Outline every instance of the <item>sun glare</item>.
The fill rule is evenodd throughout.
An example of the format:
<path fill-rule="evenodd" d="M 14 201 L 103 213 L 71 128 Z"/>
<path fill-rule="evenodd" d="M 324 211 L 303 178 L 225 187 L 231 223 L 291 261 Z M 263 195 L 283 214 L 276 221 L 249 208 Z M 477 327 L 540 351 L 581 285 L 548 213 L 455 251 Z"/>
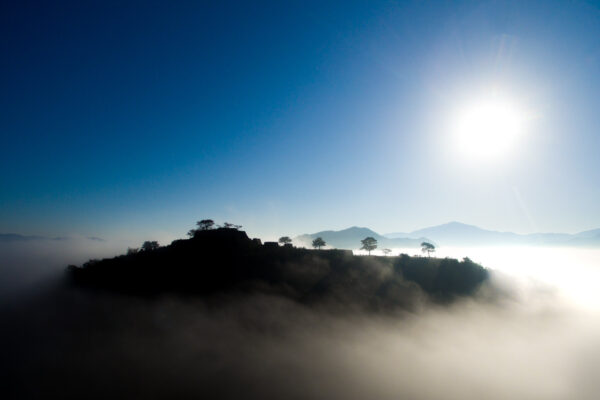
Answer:
<path fill-rule="evenodd" d="M 457 127 L 457 143 L 462 154 L 469 157 L 484 160 L 493 160 L 504 157 L 514 148 L 515 143 L 523 131 L 523 116 L 511 102 L 504 100 L 493 99 L 475 103 L 463 110 L 458 116 Z"/>

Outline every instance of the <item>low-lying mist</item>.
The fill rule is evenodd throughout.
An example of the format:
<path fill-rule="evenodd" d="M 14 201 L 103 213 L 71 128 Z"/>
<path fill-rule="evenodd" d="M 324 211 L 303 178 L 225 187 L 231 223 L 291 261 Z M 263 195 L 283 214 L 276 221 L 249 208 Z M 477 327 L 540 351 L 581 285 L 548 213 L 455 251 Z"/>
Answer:
<path fill-rule="evenodd" d="M 92 240 L 82 237 L 74 237 L 57 240 L 47 239 L 0 242 L 0 301 L 28 294 L 51 281 L 53 282 L 62 276 L 66 265 L 73 264 L 80 264 L 92 258 L 100 258 L 113 256 L 127 248 L 123 244 L 110 241 L 98 240 Z"/>
<path fill-rule="evenodd" d="M 483 286 L 475 297 L 462 299 L 450 305 L 438 305 L 423 299 L 420 307 L 388 313 L 349 311 L 343 307 L 307 306 L 267 292 L 248 295 L 227 294 L 210 300 L 169 296 L 148 299 L 70 288 L 61 284 L 62 268 L 53 269 L 49 275 L 45 266 L 60 263 L 60 253 L 48 258 L 23 250 L 14 251 L 9 263 L 2 263 L 3 285 L 11 287 L 12 270 L 49 280 L 54 275 L 53 285 L 29 285 L 18 301 L 3 301 L 1 340 L 6 349 L 0 370 L 10 398 L 110 398 L 361 399 L 597 399 L 600 394 L 600 384 L 595 376 L 600 364 L 599 294 L 592 290 L 600 272 L 600 250 L 521 248 L 438 249 L 438 256 L 468 257 L 493 270 L 491 284 Z M 38 263 L 18 263 L 19 251 Z M 73 253 L 67 253 L 63 266 L 73 262 Z"/>

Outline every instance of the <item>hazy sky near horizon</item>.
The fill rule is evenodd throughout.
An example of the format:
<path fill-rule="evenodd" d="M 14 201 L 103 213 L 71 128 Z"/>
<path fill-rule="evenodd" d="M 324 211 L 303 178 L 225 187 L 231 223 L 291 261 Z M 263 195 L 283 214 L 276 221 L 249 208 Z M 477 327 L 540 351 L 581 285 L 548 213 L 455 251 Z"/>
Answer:
<path fill-rule="evenodd" d="M 236 2 L 65 2 L 50 4 L 22 1 L 0 5 L 1 86 L 0 151 L 0 232 L 49 235 L 90 235 L 108 238 L 171 238 L 183 235 L 201 217 L 241 224 L 252 236 L 273 237 L 360 225 L 382 232 L 407 231 L 455 220 L 491 229 L 520 232 L 549 231 L 575 232 L 600 227 L 600 112 L 600 7 L 594 2 L 573 1 L 505 2 L 492 1 Z M 471 159 L 456 149 L 453 132 L 456 116 L 466 107 L 499 94 L 526 116 L 518 142 L 495 160 Z"/>

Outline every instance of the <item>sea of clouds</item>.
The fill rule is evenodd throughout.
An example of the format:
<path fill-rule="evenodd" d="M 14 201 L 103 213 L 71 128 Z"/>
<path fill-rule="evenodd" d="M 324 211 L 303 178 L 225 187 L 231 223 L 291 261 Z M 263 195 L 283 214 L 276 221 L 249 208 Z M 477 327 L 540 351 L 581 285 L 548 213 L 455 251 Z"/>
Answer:
<path fill-rule="evenodd" d="M 389 313 L 343 312 L 343 308 L 309 307 L 272 294 L 226 295 L 214 301 L 166 296 L 150 300 L 67 288 L 61 283 L 64 265 L 116 252 L 117 244 L 80 242 L 2 244 L 2 342 L 6 349 L 0 370 L 12 398 L 60 397 L 65 398 L 191 398 L 280 399 L 597 399 L 600 395 L 600 382 L 595 378 L 600 367 L 600 293 L 594 289 L 600 275 L 600 250 L 560 248 L 439 248 L 438 256 L 469 257 L 492 270 L 492 287 L 486 286 L 474 297 L 445 306 L 424 302 L 420 308 Z"/>

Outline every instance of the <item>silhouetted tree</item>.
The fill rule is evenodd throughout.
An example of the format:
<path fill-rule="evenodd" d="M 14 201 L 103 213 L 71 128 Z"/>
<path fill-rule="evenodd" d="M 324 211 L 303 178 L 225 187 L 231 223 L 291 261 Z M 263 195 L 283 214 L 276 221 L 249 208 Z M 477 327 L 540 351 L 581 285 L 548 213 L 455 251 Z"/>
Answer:
<path fill-rule="evenodd" d="M 191 237 L 194 237 L 195 236 L 197 231 L 199 230 L 195 229 L 190 229 L 192 230 L 188 231 L 187 235 Z"/>
<path fill-rule="evenodd" d="M 223 226 L 223 228 L 230 229 L 234 229 L 239 230 L 243 226 L 234 224 L 227 222 L 225 222 Z"/>
<path fill-rule="evenodd" d="M 141 249 L 143 251 L 150 251 L 158 249 L 160 247 L 158 242 L 156 241 L 145 241 L 142 246 Z"/>
<path fill-rule="evenodd" d="M 385 249 L 382 249 L 383 253 L 387 256 L 391 253 L 392 250 L 387 248 L 383 248 Z"/>
<path fill-rule="evenodd" d="M 215 223 L 214 222 L 212 219 L 203 219 L 205 220 L 198 221 L 197 224 L 199 230 L 209 230 L 213 228 Z"/>
<path fill-rule="evenodd" d="M 363 250 L 367 250 L 369 255 L 371 251 L 377 248 L 377 241 L 375 238 L 371 237 L 366 237 L 365 239 L 361 240 L 362 245 L 361 249 Z"/>
<path fill-rule="evenodd" d="M 423 253 L 427 253 L 428 257 L 432 254 L 431 253 L 435 251 L 435 246 L 432 244 L 428 242 L 423 242 L 421 243 L 422 251 Z"/>
<path fill-rule="evenodd" d="M 284 236 L 279 238 L 278 242 L 283 245 L 290 244 L 292 243 L 292 239 L 291 238 L 287 236 Z"/>
<path fill-rule="evenodd" d="M 320 237 L 318 237 L 312 241 L 312 246 L 315 248 L 319 249 L 327 244 L 326 243 L 321 237 Z"/>
<path fill-rule="evenodd" d="M 131 255 L 135 254 L 139 252 L 139 249 L 137 248 L 128 248 L 127 251 L 127 255 Z"/>

